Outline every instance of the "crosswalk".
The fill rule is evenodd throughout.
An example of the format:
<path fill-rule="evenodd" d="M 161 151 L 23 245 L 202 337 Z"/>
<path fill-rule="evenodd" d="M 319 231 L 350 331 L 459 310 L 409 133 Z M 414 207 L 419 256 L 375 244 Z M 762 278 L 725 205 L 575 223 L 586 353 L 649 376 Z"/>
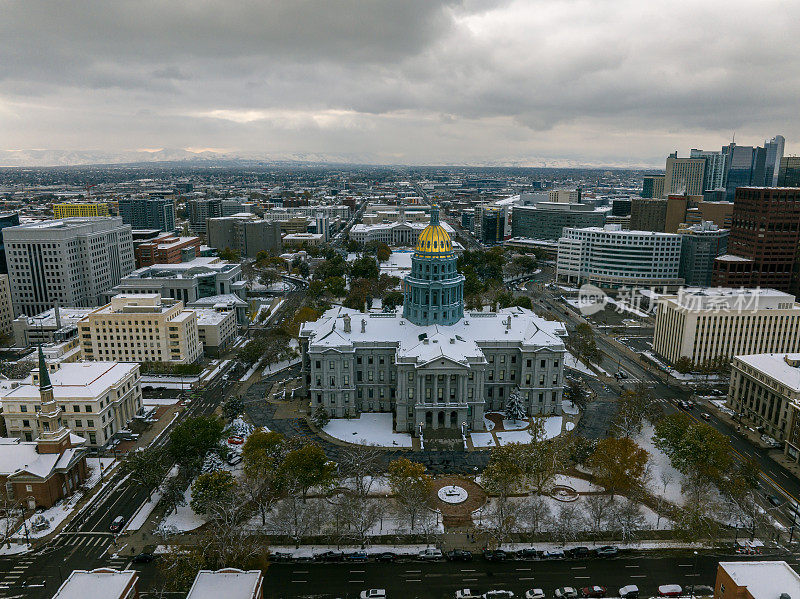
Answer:
<path fill-rule="evenodd" d="M 57 547 L 67 547 L 91 549 L 92 548 L 105 548 L 112 543 L 113 534 L 108 533 L 77 532 L 79 533 L 61 533 L 52 544 Z"/>
<path fill-rule="evenodd" d="M 26 577 L 25 573 L 30 567 L 34 560 L 30 557 L 21 557 L 15 560 L 12 568 L 7 572 L 0 573 L 0 588 L 6 587 L 12 587 L 21 583 Z"/>

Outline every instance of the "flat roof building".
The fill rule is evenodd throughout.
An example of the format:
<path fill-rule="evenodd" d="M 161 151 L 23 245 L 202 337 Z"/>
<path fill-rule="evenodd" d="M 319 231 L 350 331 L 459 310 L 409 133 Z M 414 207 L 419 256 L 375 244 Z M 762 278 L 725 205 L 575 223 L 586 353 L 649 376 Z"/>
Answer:
<path fill-rule="evenodd" d="M 110 568 L 98 568 L 90 571 L 82 570 L 74 570 L 62 584 L 52 599 L 137 599 L 139 596 L 137 588 L 138 574 L 135 570 L 118 571 Z"/>
<path fill-rule="evenodd" d="M 780 599 L 785 596 L 790 597 L 800 597 L 800 576 L 784 561 L 748 561 L 746 562 L 719 562 L 717 572 L 714 595 L 715 599 Z"/>
<path fill-rule="evenodd" d="M 199 571 L 186 598 L 187 599 L 249 599 L 263 599 L 263 573 L 259 570 L 244 571 L 232 568 L 227 568 L 215 571 L 205 570 Z"/>

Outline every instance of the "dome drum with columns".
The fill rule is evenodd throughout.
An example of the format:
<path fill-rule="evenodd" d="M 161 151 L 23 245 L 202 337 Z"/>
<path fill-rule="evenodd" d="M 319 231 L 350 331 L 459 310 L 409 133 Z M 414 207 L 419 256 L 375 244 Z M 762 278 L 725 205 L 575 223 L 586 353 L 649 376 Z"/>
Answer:
<path fill-rule="evenodd" d="M 448 233 L 439 223 L 438 207 L 434 206 L 431 211 L 431 222 L 420 234 L 412 258 L 411 273 L 404 278 L 404 305 L 403 316 L 416 325 L 440 324 L 449 325 L 454 324 L 463 318 L 463 292 L 464 276 L 457 272 L 457 258 L 452 247 L 452 242 Z"/>

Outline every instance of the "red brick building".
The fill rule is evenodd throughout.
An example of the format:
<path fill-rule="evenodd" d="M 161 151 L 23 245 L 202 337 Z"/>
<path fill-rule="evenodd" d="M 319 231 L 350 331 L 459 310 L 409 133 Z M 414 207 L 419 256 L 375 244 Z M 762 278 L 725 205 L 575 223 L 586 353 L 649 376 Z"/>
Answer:
<path fill-rule="evenodd" d="M 178 237 L 171 233 L 162 233 L 155 237 L 134 243 L 134 249 L 136 268 L 151 266 L 155 264 L 177 264 L 189 261 L 200 256 L 201 241 L 200 237 Z"/>
<path fill-rule="evenodd" d="M 715 260 L 713 280 L 715 285 L 726 287 L 753 287 L 772 288 L 789 292 L 795 289 L 793 282 L 797 279 L 798 247 L 800 240 L 800 188 L 738 187 L 736 191 L 728 248 L 729 255 L 719 257 Z"/>

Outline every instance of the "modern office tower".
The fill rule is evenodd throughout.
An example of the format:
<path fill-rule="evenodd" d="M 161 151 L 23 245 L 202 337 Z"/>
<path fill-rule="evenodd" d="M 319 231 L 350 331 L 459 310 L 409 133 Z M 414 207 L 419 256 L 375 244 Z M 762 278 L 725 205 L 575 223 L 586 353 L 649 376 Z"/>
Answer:
<path fill-rule="evenodd" d="M 632 198 L 616 198 L 612 200 L 612 204 L 611 215 L 621 217 L 628 216 L 631 214 L 631 210 Z"/>
<path fill-rule="evenodd" d="M 517 237 L 548 240 L 557 240 L 562 236 L 564 227 L 582 228 L 587 227 L 600 227 L 605 224 L 607 211 L 596 208 L 589 204 L 541 202 L 531 206 L 514 206 L 512 210 L 512 237 Z"/>
<path fill-rule="evenodd" d="M 119 200 L 119 213 L 124 223 L 131 225 L 132 229 L 155 229 L 167 232 L 175 232 L 175 207 L 173 199 L 165 198 L 124 198 Z"/>
<path fill-rule="evenodd" d="M 563 238 L 559 239 L 556 275 L 558 280 L 573 286 L 589 283 L 608 288 L 663 286 L 676 286 L 683 282 L 679 275 L 681 244 L 681 236 L 676 234 L 630 230 L 622 230 L 620 225 L 607 225 L 603 228 L 565 229 Z"/>
<path fill-rule="evenodd" d="M 663 295 L 657 299 L 653 345 L 654 352 L 673 364 L 684 356 L 697 366 L 722 357 L 728 358 L 742 354 L 773 352 L 800 352 L 800 304 L 795 303 L 795 296 L 771 289 L 687 288 L 682 289 L 677 295 Z"/>
<path fill-rule="evenodd" d="M 141 378 L 139 374 L 140 366 L 130 359 L 121 364 L 114 360 L 51 364 L 48 370 L 55 398 L 62 411 L 62 422 L 78 435 L 86 439 L 90 447 L 101 447 L 106 445 L 118 431 L 125 428 L 142 407 Z M 35 416 L 39 401 L 39 373 L 35 370 L 32 382 L 20 385 L 0 399 L 7 428 L 10 436 L 23 439 L 36 438 L 39 433 Z"/>
<path fill-rule="evenodd" d="M 778 174 L 777 183 L 777 187 L 800 187 L 800 157 L 796 157 L 783 157 L 781 160 Z"/>
<path fill-rule="evenodd" d="M 792 291 L 793 273 L 797 260 L 798 243 L 800 239 L 800 188 L 789 188 L 737 187 L 727 254 L 716 258 L 713 284 L 725 287 L 737 286 L 774 288 L 783 291 Z"/>
<path fill-rule="evenodd" d="M 207 219 L 211 218 L 222 217 L 222 200 L 218 198 L 206 198 L 202 199 L 195 199 L 188 202 L 190 230 L 196 234 L 205 234 L 207 231 Z"/>
<path fill-rule="evenodd" d="M 721 228 L 709 221 L 705 221 L 697 225 L 683 225 L 676 230 L 682 237 L 679 275 L 684 281 L 687 286 L 711 286 L 714 263 L 716 257 L 727 253 L 729 231 Z"/>
<path fill-rule="evenodd" d="M 691 225 L 696 224 L 700 224 L 704 221 L 711 221 L 720 228 L 729 229 L 731 228 L 733 212 L 734 207 L 732 202 L 718 201 L 709 201 L 701 200 L 693 207 L 687 208 L 684 222 Z"/>
<path fill-rule="evenodd" d="M 0 274 L 4 273 L 8 273 L 7 261 L 6 257 L 5 246 L 2 230 L 8 227 L 17 226 L 20 224 L 19 213 L 15 212 L 8 212 L 6 213 L 0 213 Z"/>
<path fill-rule="evenodd" d="M 481 216 L 481 234 L 480 239 L 483 244 L 496 244 L 502 242 L 504 238 L 504 226 L 503 211 L 498 208 L 488 206 L 483 208 Z"/>
<path fill-rule="evenodd" d="M 224 261 L 217 257 L 201 257 L 191 261 L 178 264 L 159 264 L 138 269 L 123 277 L 119 284 L 105 294 L 106 299 L 119 293 L 132 294 L 146 294 L 159 293 L 162 297 L 182 300 L 185 304 L 196 302 L 199 298 L 232 294 L 244 296 L 245 291 L 241 265 Z"/>
<path fill-rule="evenodd" d="M 661 198 L 664 194 L 664 187 L 665 175 L 648 175 L 643 177 L 643 190 L 641 196 L 643 198 Z"/>
<path fill-rule="evenodd" d="M 684 195 L 702 195 L 705 187 L 704 181 L 706 162 L 706 158 L 678 158 L 676 152 L 667 157 L 663 195 L 679 194 Z"/>
<path fill-rule="evenodd" d="M 753 184 L 754 176 L 754 167 L 756 164 L 758 156 L 756 149 L 751 146 L 738 146 L 732 143 L 722 148 L 723 153 L 726 157 L 725 167 L 726 171 L 725 179 L 726 195 L 726 201 L 733 201 L 735 194 L 737 188 L 741 186 L 749 186 Z"/>
<path fill-rule="evenodd" d="M 484 411 L 503 410 L 511 393 L 518 392 L 527 415 L 561 414 L 564 356 L 563 323 L 548 321 L 522 308 L 503 309 L 496 313 L 480 312 L 465 315 L 463 303 L 464 277 L 458 273 L 451 238 L 438 221 L 438 211 L 433 209 L 429 226 L 420 234 L 412 259 L 411 271 L 405 278 L 403 311 L 367 315 L 341 306 L 326 311 L 320 319 L 304 323 L 299 331 L 303 376 L 313 409 L 322 405 L 334 418 L 362 412 L 392 412 L 396 431 L 431 434 L 433 429 L 450 429 L 457 432 L 465 425 L 470 430 L 485 430 Z"/>
<path fill-rule="evenodd" d="M 720 151 L 708 151 L 696 149 L 691 149 L 690 154 L 690 158 L 704 158 L 706 161 L 704 175 L 704 191 L 711 190 L 724 189 L 725 173 L 725 155 Z"/>
<path fill-rule="evenodd" d="M 192 310 L 185 309 L 182 301 L 162 297 L 156 293 L 146 294 L 120 294 L 111 298 L 111 302 L 91 312 L 78 323 L 82 350 L 87 361 L 142 362 L 163 362 L 194 363 L 202 356 L 202 345 L 199 339 L 197 314 Z"/>
<path fill-rule="evenodd" d="M 7 274 L 0 274 L 0 334 L 8 335 L 13 332 L 12 325 L 14 318 L 13 304 L 11 295 L 9 278 Z"/>
<path fill-rule="evenodd" d="M 103 294 L 134 270 L 134 259 L 131 226 L 123 223 L 120 217 L 62 219 L 12 227 L 3 230 L 3 236 L 6 243 L 11 290 L 15 314 L 37 314 L 55 306 L 95 306 L 101 302 Z"/>
<path fill-rule="evenodd" d="M 662 198 L 631 198 L 630 229 L 640 231 L 655 231 L 662 232 L 665 230 L 667 207 L 667 200 Z"/>
<path fill-rule="evenodd" d="M 777 185 L 778 176 L 780 164 L 784 153 L 785 139 L 782 135 L 777 135 L 769 141 L 765 141 L 765 148 L 766 152 L 765 161 L 765 170 L 763 186 L 771 187 Z"/>
<path fill-rule="evenodd" d="M 269 221 L 253 218 L 234 216 L 230 217 L 208 218 L 207 223 L 207 239 L 208 245 L 219 250 L 231 249 L 239 252 L 240 257 L 255 258 L 259 252 L 264 251 L 272 253 L 279 253 L 282 247 L 280 222 L 276 221 Z"/>
<path fill-rule="evenodd" d="M 91 217 L 109 216 L 109 209 L 107 203 L 59 203 L 53 205 L 53 210 L 54 218 Z"/>

